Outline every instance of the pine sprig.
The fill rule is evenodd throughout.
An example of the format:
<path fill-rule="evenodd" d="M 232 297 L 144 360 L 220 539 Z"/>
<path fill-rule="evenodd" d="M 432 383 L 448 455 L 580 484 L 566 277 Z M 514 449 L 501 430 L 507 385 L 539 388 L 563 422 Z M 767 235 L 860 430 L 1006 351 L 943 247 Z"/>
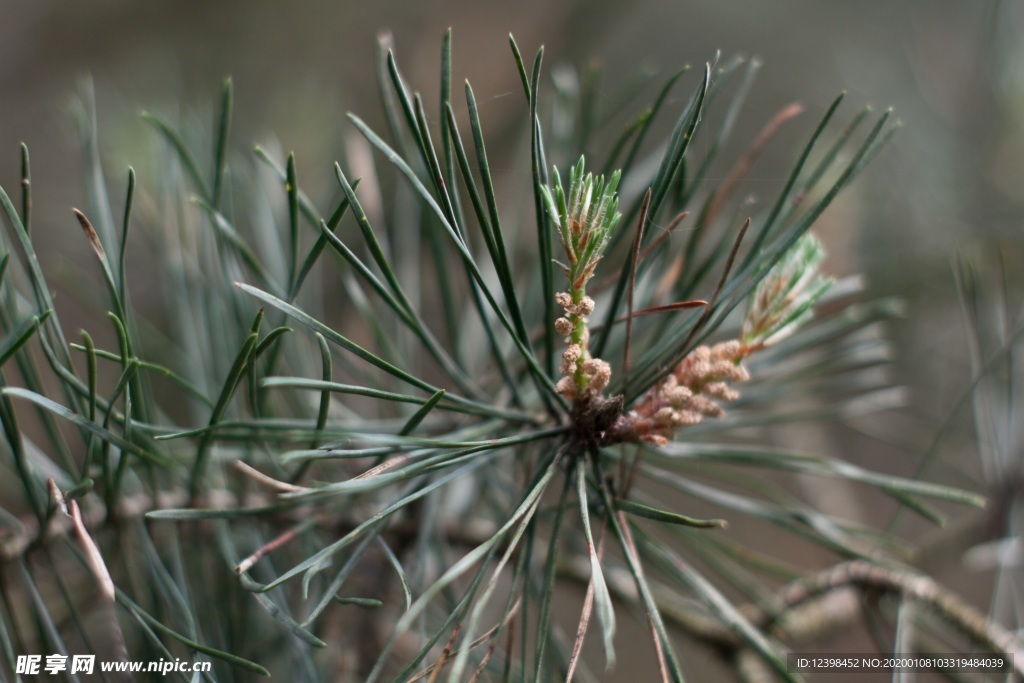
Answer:
<path fill-rule="evenodd" d="M 358 180 L 346 160 L 318 171 L 267 144 L 246 165 L 231 136 L 235 94 L 228 79 L 208 135 L 149 112 L 142 117 L 156 131 L 147 173 L 130 170 L 121 232 L 115 232 L 89 96 L 79 112 L 90 176 L 87 209 L 74 216 L 96 258 L 76 289 L 95 317 L 81 344 L 69 344 L 34 243 L 30 167 L 23 147 L 21 202 L 0 191 L 0 209 L 10 230 L 0 247 L 0 463 L 13 485 L 0 487 L 0 584 L 0 679 L 13 675 L 17 653 L 68 652 L 76 639 L 98 649 L 124 645 L 132 659 L 179 658 L 213 664 L 207 680 L 242 680 L 252 672 L 326 681 L 354 662 L 357 680 L 559 680 L 590 671 L 584 641 L 593 612 L 611 664 L 622 604 L 631 602 L 644 612 L 663 679 L 684 680 L 673 623 L 730 659 L 748 651 L 786 678 L 783 648 L 769 626 L 726 598 L 739 593 L 766 605 L 778 579 L 801 573 L 790 558 L 754 550 L 730 534 L 727 521 L 771 525 L 839 557 L 901 559 L 898 539 L 830 516 L 759 473 L 764 468 L 876 487 L 907 509 L 937 521 L 941 514 L 923 499 L 978 505 L 980 497 L 955 488 L 876 472 L 830 457 L 750 444 L 732 430 L 788 418 L 786 396 L 817 400 L 816 417 L 835 418 L 893 388 L 860 379 L 885 353 L 856 336 L 896 314 L 890 302 L 864 303 L 820 272 L 824 250 L 809 231 L 840 190 L 864 168 L 893 129 L 885 113 L 859 142 L 855 125 L 833 131 L 839 97 L 817 125 L 775 203 L 749 217 L 737 238 L 733 187 L 716 186 L 714 169 L 760 64 L 716 58 L 695 75 L 679 69 L 619 132 L 607 127 L 642 91 L 643 78 L 605 107 L 595 69 L 579 91 L 562 90 L 559 105 L 575 127 L 546 142 L 548 83 L 539 50 L 530 69 L 511 40 L 526 102 L 520 112 L 529 143 L 533 225 L 516 225 L 497 175 L 505 150 L 487 140 L 487 121 L 467 83 L 464 108 L 452 98 L 453 43 L 449 32 L 442 47 L 439 131 L 428 118 L 424 98 L 406 85 L 390 42 L 383 38 L 378 73 L 390 135 L 352 114 L 354 128 L 386 164 Z M 94 638 L 87 581 L 113 582 L 116 630 Z M 588 586 L 578 621 L 562 622 L 552 604 L 567 580 Z M 132 284 L 144 276 L 168 294 L 159 315 L 131 299 Z M 688 212 L 700 221 L 680 249 L 658 227 Z M 329 203 L 299 185 L 320 171 L 338 191 Z M 706 608 L 703 631 L 674 609 L 687 600 Z M 584 146 L 608 160 L 597 175 L 584 168 Z M 690 78 L 692 91 L 680 111 L 669 112 L 675 91 Z M 150 250 L 151 263 L 133 263 L 128 239 Z M 665 141 L 654 141 L 665 114 L 676 116 Z M 619 224 L 641 222 L 632 245 Z M 620 668 L 639 655 L 617 648 Z M 568 345 L 556 363 L 556 338 Z"/>

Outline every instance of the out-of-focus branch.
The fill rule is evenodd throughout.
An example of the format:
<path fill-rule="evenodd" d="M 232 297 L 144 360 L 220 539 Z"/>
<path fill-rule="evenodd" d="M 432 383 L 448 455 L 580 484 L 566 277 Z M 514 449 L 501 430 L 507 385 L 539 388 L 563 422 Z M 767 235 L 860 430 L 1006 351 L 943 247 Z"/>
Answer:
<path fill-rule="evenodd" d="M 862 593 L 870 591 L 894 594 L 904 600 L 916 601 L 979 645 L 991 651 L 1011 655 L 1015 673 L 1024 676 L 1024 647 L 1016 636 L 929 577 L 907 570 L 879 566 L 863 561 L 853 561 L 836 565 L 811 577 L 789 584 L 780 591 L 777 609 L 774 615 L 750 604 L 740 609 L 752 623 L 770 635 L 795 643 L 817 639 L 848 626 L 860 616 Z M 725 658 L 746 671 L 745 680 L 758 680 L 759 667 L 747 655 L 747 647 L 741 636 L 714 618 L 664 591 L 656 594 L 662 615 L 689 635 L 713 647 Z M 626 570 L 605 570 L 605 577 L 610 591 L 623 600 L 636 601 L 637 595 L 632 578 Z M 585 584 L 589 576 L 588 566 L 583 557 L 570 560 L 559 567 L 563 576 Z"/>
<path fill-rule="evenodd" d="M 878 566 L 864 561 L 854 561 L 837 565 L 808 579 L 796 582 L 786 587 L 781 594 L 782 601 L 787 607 L 786 612 L 811 606 L 821 598 L 830 595 L 835 591 L 852 587 L 861 590 L 873 590 L 898 594 L 902 600 L 912 600 L 927 607 L 938 616 L 961 631 L 964 635 L 990 651 L 1003 653 L 1012 656 L 1015 671 L 1024 677 L 1024 646 L 1019 638 L 1005 628 L 989 619 L 977 609 L 927 576 L 906 570 Z M 775 620 L 762 620 L 765 627 L 771 627 Z"/>
<path fill-rule="evenodd" d="M 22 517 L 17 528 L 0 529 L 0 565 L 23 558 L 34 546 L 71 535 L 76 529 L 70 516 L 56 514 L 49 521 L 41 538 L 38 523 L 35 517 Z M 189 505 L 190 499 L 184 489 L 156 494 L 140 493 L 121 497 L 116 506 L 116 519 L 121 520 L 138 518 L 152 511 L 185 507 Z M 200 506 L 224 509 L 239 509 L 266 506 L 278 501 L 272 495 L 251 491 L 240 494 L 226 489 L 214 489 L 204 493 Z M 458 524 L 452 523 L 443 532 L 446 538 L 454 544 L 475 546 L 487 540 L 498 529 L 492 523 L 479 520 L 472 520 Z M 104 505 L 86 499 L 81 500 L 80 519 L 85 528 L 100 530 L 108 524 L 107 511 Z M 364 520 L 340 515 L 321 514 L 322 525 L 340 531 L 350 531 Z M 387 534 L 404 538 L 414 538 L 418 532 L 417 520 L 402 520 L 388 526 Z M 288 525 L 307 518 L 300 509 L 274 514 L 273 520 Z"/>
<path fill-rule="evenodd" d="M 34 545 L 67 536 L 76 530 L 71 516 L 57 515 L 50 519 L 41 538 L 38 522 L 34 517 L 23 517 L 16 529 L 0 530 L 0 564 L 11 562 L 24 556 Z M 116 509 L 117 519 L 130 519 L 139 517 L 153 510 L 175 508 L 187 505 L 188 499 L 184 491 L 152 495 L 147 493 L 124 496 L 119 499 Z M 86 498 L 81 503 L 79 517 L 83 527 L 92 529 L 103 525 L 107 518 L 107 509 L 102 504 L 87 502 Z M 204 502 L 216 507 L 241 507 L 241 502 L 236 494 L 225 490 L 215 490 L 207 493 Z M 246 505 L 256 506 L 269 503 L 268 499 L 247 493 L 244 501 Z"/>

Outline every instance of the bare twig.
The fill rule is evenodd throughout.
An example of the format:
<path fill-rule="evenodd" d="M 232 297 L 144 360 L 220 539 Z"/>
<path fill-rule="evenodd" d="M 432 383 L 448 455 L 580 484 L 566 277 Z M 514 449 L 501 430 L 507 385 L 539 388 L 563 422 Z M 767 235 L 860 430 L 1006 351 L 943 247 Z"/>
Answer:
<path fill-rule="evenodd" d="M 1024 645 L 1018 637 L 1000 625 L 985 617 L 981 612 L 929 577 L 906 570 L 883 567 L 862 561 L 852 561 L 831 568 L 806 580 L 793 583 L 783 591 L 782 598 L 788 610 L 796 609 L 836 590 L 850 586 L 861 589 L 872 589 L 898 593 L 904 599 L 910 599 L 928 607 L 948 623 L 958 628 L 963 634 L 991 651 L 1012 655 L 1014 670 L 1020 675 L 1024 675 Z M 764 627 L 771 627 L 775 620 L 764 619 Z"/>
<path fill-rule="evenodd" d="M 493 653 L 496 645 L 492 642 L 489 646 L 487 651 L 482 659 L 480 664 L 474 672 L 469 682 L 470 683 L 476 683 L 485 670 Z"/>
<path fill-rule="evenodd" d="M 503 629 L 513 622 L 521 606 L 521 599 L 517 599 L 505 618 L 486 632 L 467 645 L 463 649 L 472 650 L 498 634 Z M 453 655 L 458 655 L 462 649 L 451 652 L 450 647 L 453 641 L 450 640 L 446 650 L 448 654 L 430 666 L 420 671 L 407 681 L 413 683 L 431 675 L 431 682 L 446 662 Z M 472 680 L 476 680 L 486 665 L 493 652 L 495 646 L 492 642 L 483 658 L 480 666 L 474 674 Z M 510 639 L 516 629 L 507 629 Z M 506 652 L 511 650 L 511 640 L 509 640 Z M 452 637 L 457 636 L 458 630 L 457 627 Z"/>
<path fill-rule="evenodd" d="M 122 496 L 109 518 L 104 505 L 86 503 L 92 496 L 84 500 L 79 514 L 87 528 L 106 527 L 109 520 L 114 519 L 121 521 L 138 518 L 155 511 L 185 507 L 190 499 L 184 490 L 158 494 L 142 493 Z M 0 536 L 0 565 L 21 559 L 40 541 L 39 523 L 35 516 L 20 517 L 18 527 Z M 264 507 L 279 501 L 275 498 L 248 492 L 243 496 L 224 489 L 213 489 L 204 493 L 202 504 L 213 508 L 242 510 L 252 507 Z M 470 546 L 478 545 L 493 535 L 495 528 L 493 524 L 480 520 L 470 520 L 450 523 L 442 532 L 445 538 L 454 543 Z M 68 536 L 74 529 L 74 524 L 68 515 L 55 515 L 40 539 L 47 542 Z M 324 515 L 323 522 L 340 531 L 354 528 L 365 520 L 361 518 Z M 413 519 L 389 526 L 389 533 L 402 537 L 414 537 L 418 532 L 418 520 Z M 281 523 L 308 521 L 308 513 L 301 508 L 279 512 L 272 516 L 272 520 Z"/>
<path fill-rule="evenodd" d="M 722 208 L 770 141 L 776 134 L 783 124 L 801 113 L 804 108 L 798 103 L 793 103 L 779 111 L 762 129 L 752 144 L 732 168 L 724 181 L 716 190 L 710 199 L 706 210 L 701 214 L 699 224 L 695 227 L 697 239 L 703 237 L 703 233 L 719 214 Z M 665 271 L 673 280 L 683 267 L 684 254 L 680 253 Z"/>
<path fill-rule="evenodd" d="M 622 371 L 625 383 L 628 377 L 631 361 L 631 351 L 634 305 L 635 286 L 640 249 L 643 238 L 648 209 L 651 200 L 652 192 L 649 188 L 645 195 L 641 206 L 635 238 L 632 244 L 627 293 L 626 295 L 627 311 L 626 327 Z"/>
<path fill-rule="evenodd" d="M 682 211 L 671 220 L 651 242 L 651 243 L 642 249 L 637 260 L 638 265 L 643 263 L 654 253 L 658 251 L 671 236 L 674 231 L 689 214 L 689 211 Z M 596 282 L 591 289 L 596 293 L 601 293 L 616 284 L 620 276 L 614 273 L 604 277 Z"/>
<path fill-rule="evenodd" d="M 779 605 L 771 615 L 753 604 L 739 609 L 753 624 L 770 635 L 795 643 L 814 639 L 831 630 L 847 626 L 860 616 L 861 594 L 867 590 L 895 593 L 904 599 L 910 599 L 927 608 L 979 645 L 993 652 L 1010 655 L 1016 675 L 1024 675 L 1024 646 L 1016 635 L 991 620 L 961 598 L 929 577 L 907 570 L 879 566 L 869 562 L 857 560 L 836 565 L 816 575 L 791 583 L 779 592 Z M 668 593 L 655 591 L 660 611 L 665 618 L 694 638 L 710 646 L 725 659 L 739 658 L 747 644 L 733 631 L 720 621 L 672 598 Z M 621 568 L 605 568 L 605 577 L 609 590 L 620 599 L 635 603 L 639 598 L 629 572 Z M 582 557 L 559 567 L 560 574 L 582 583 L 589 579 L 589 565 Z"/>
<path fill-rule="evenodd" d="M 453 629 L 450 637 L 439 657 L 438 661 L 433 665 L 431 674 L 427 683 L 436 683 L 444 666 L 449 658 L 454 644 L 458 636 L 461 627 L 461 623 L 456 623 Z"/>
<path fill-rule="evenodd" d="M 48 482 L 51 491 L 56 493 L 54 500 L 71 520 L 77 536 L 85 554 L 86 562 L 98 582 L 103 603 L 102 611 L 109 625 L 110 635 L 116 649 L 116 654 L 119 661 L 125 661 L 128 657 L 126 642 L 114 610 L 116 595 L 116 589 L 99 547 L 89 533 L 83 520 L 77 500 L 65 501 L 52 477 Z"/>
<path fill-rule="evenodd" d="M 566 683 L 571 683 L 581 654 L 592 611 L 595 592 L 594 576 L 592 572 L 587 589 L 579 623 L 577 629 L 576 637 L 567 670 Z M 597 550 L 597 555 L 599 560 L 603 559 L 605 534 L 607 527 L 607 521 L 603 520 Z"/>
<path fill-rule="evenodd" d="M 115 601 L 116 594 L 114 584 L 98 547 L 85 527 L 77 501 L 71 500 L 68 504 L 68 513 L 73 523 L 77 535 L 85 553 L 87 562 L 92 572 L 96 578 L 100 586 L 102 596 L 111 603 Z"/>
<path fill-rule="evenodd" d="M 658 661 L 663 683 L 670 683 L 671 679 L 662 644 L 650 612 L 646 611 L 648 625 Z M 632 555 L 634 564 L 637 568 L 639 576 L 643 577 L 642 565 L 639 561 L 639 555 L 629 527 L 629 523 L 625 513 L 618 511 L 619 522 L 626 544 L 626 551 Z"/>
<path fill-rule="evenodd" d="M 726 282 L 746 233 L 752 220 L 748 217 L 744 222 L 736 237 L 727 259 L 719 280 L 707 304 L 701 317 L 690 331 L 680 346 L 680 350 L 659 372 L 658 380 L 668 374 L 689 351 L 689 345 L 708 321 L 713 313 L 720 294 Z"/>
<path fill-rule="evenodd" d="M 703 214 L 703 219 L 697 229 L 701 231 L 714 220 L 727 200 L 732 194 L 739 183 L 743 179 L 767 145 L 785 123 L 803 112 L 803 106 L 798 103 L 792 103 L 781 110 L 771 119 L 764 126 L 751 145 L 730 171 L 724 182 L 720 185 L 711 201 L 708 210 Z"/>

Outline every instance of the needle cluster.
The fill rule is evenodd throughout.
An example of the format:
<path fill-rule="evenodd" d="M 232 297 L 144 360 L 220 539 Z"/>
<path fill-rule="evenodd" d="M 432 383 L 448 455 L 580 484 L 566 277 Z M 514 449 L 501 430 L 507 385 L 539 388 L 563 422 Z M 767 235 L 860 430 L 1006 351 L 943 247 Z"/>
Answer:
<path fill-rule="evenodd" d="M 586 293 L 586 288 L 621 217 L 616 193 L 621 173 L 617 171 L 606 181 L 604 176 L 584 175 L 584 160 L 583 156 L 571 170 L 567 195 L 556 167 L 553 188 L 542 187 L 543 195 L 564 249 L 566 263 L 560 263 L 569 283 L 569 291 L 556 293 L 555 299 L 565 314 L 554 322 L 556 331 L 565 337 L 567 348 L 563 353 L 560 369 L 561 378 L 555 387 L 566 398 L 585 398 L 600 395 L 611 379 L 611 366 L 602 359 L 591 357 L 588 349 L 589 331 L 587 327 L 588 317 L 594 310 L 594 301 Z"/>

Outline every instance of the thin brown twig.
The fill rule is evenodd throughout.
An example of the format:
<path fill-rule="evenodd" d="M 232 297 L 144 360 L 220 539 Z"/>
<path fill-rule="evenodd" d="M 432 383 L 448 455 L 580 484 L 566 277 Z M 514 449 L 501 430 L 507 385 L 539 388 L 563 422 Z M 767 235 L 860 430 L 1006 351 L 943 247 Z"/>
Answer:
<path fill-rule="evenodd" d="M 677 312 L 677 311 L 708 306 L 710 302 L 700 299 L 689 300 L 653 306 L 635 311 L 631 316 L 635 318 L 650 315 Z"/>
<path fill-rule="evenodd" d="M 836 565 L 810 577 L 790 583 L 779 592 L 779 605 L 770 613 L 752 603 L 739 608 L 751 623 L 768 634 L 795 643 L 817 639 L 831 630 L 845 627 L 860 617 L 860 594 L 870 590 L 895 593 L 904 599 L 912 599 L 927 607 L 974 642 L 993 652 L 1011 655 L 1013 668 L 1018 676 L 1024 676 L 1024 645 L 1017 636 L 929 577 L 907 570 L 879 566 L 863 560 L 856 560 Z M 730 660 L 746 649 L 746 643 L 730 628 L 718 620 L 658 594 L 659 610 L 664 617 L 692 637 L 710 646 L 725 659 Z M 640 598 L 628 570 L 605 568 L 605 576 L 610 592 L 620 599 L 636 603 Z M 571 563 L 559 566 L 559 575 L 582 583 L 589 578 L 589 563 L 579 556 Z"/>
<path fill-rule="evenodd" d="M 698 231 L 703 231 L 714 219 L 740 182 L 745 176 L 768 144 L 774 137 L 783 125 L 803 112 L 803 106 L 799 103 L 792 103 L 778 112 L 769 120 L 758 134 L 754 141 L 744 154 L 733 167 L 711 200 L 708 210 L 704 212 L 701 224 L 697 226 Z"/>
<path fill-rule="evenodd" d="M 97 503 L 89 504 L 96 496 L 84 498 L 80 514 L 86 527 L 110 526 L 107 522 L 114 519 L 122 521 L 142 517 L 151 512 L 180 508 L 189 504 L 188 493 L 182 490 L 159 493 L 156 497 L 146 491 L 120 498 L 117 507 L 109 517 L 105 506 Z M 17 528 L 13 530 L 0 530 L 0 566 L 22 559 L 40 543 L 68 537 L 74 530 L 74 524 L 68 515 L 53 515 L 43 535 L 39 531 L 39 520 L 33 515 L 19 518 Z M 243 510 L 268 506 L 280 500 L 257 493 L 246 493 L 244 497 L 225 489 L 212 489 L 204 493 L 203 505 L 214 508 Z M 455 521 L 442 530 L 444 537 L 453 543 L 470 546 L 478 545 L 492 536 L 497 528 L 489 522 L 474 519 Z M 301 506 L 272 514 L 271 521 L 277 524 L 309 522 L 308 511 Z M 414 537 L 419 531 L 419 522 L 413 518 L 389 525 L 388 532 L 400 538 Z M 352 530 L 365 519 L 326 514 L 322 521 L 330 523 L 332 528 L 340 532 Z"/>
<path fill-rule="evenodd" d="M 495 645 L 493 642 L 489 645 L 488 650 L 482 659 L 480 664 L 474 672 L 468 683 L 476 683 L 485 670 L 488 663 L 495 649 Z"/>
<path fill-rule="evenodd" d="M 691 334 L 684 345 L 688 344 L 692 339 L 699 327 L 705 323 L 712 313 L 714 307 L 723 288 L 734 263 L 740 247 L 747 231 L 751 223 L 751 218 L 749 217 L 744 221 L 731 249 L 719 280 L 715 288 L 700 322 Z"/>
<path fill-rule="evenodd" d="M 432 667 L 433 670 L 427 682 L 428 683 L 436 683 L 445 664 L 450 656 L 453 645 L 458 636 L 461 627 L 461 623 L 456 623 L 453 629 L 452 633 L 441 654 L 438 660 Z"/>
<path fill-rule="evenodd" d="M 649 256 L 660 248 L 684 219 L 689 215 L 689 211 L 683 211 L 678 214 L 673 219 L 665 228 L 641 253 L 639 259 L 639 263 L 645 262 Z"/>
<path fill-rule="evenodd" d="M 751 223 L 751 219 L 749 216 L 744 222 L 733 244 L 718 282 L 701 317 L 690 331 L 680 346 L 680 350 L 666 367 L 661 368 L 658 375 L 659 379 L 674 368 L 684 355 L 689 352 L 689 345 L 711 317 L 716 303 L 731 270 L 745 235 Z"/>
<path fill-rule="evenodd" d="M 647 307 L 638 311 L 633 311 L 631 315 L 625 315 L 615 319 L 612 323 L 617 324 L 643 316 L 677 312 L 683 310 L 702 307 L 708 305 L 708 301 L 700 299 L 689 300 Z M 598 323 L 590 327 L 591 331 L 597 331 L 605 328 L 605 323 Z"/>
<path fill-rule="evenodd" d="M 520 597 L 514 604 L 504 619 L 465 647 L 466 650 L 472 650 L 499 633 L 502 629 L 514 623 L 522 602 Z M 420 680 L 429 675 L 435 675 L 434 671 L 439 671 L 444 662 L 439 661 L 420 671 L 406 682 L 413 683 Z M 509 639 L 506 651 L 511 652 L 515 628 L 508 629 Z M 495 646 L 493 642 L 489 647 L 489 651 L 484 657 L 482 666 L 485 666 Z M 452 654 L 457 656 L 462 650 L 455 650 L 454 653 L 449 652 L 449 659 Z"/>
<path fill-rule="evenodd" d="M 51 477 L 47 482 L 53 501 L 71 520 L 86 557 L 86 563 L 98 582 L 100 589 L 99 594 L 103 601 L 102 611 L 109 625 L 109 631 L 118 661 L 127 661 L 127 649 L 126 642 L 115 612 L 116 588 L 100 549 L 86 527 L 78 502 L 73 499 L 67 502 L 54 481 Z"/>
<path fill-rule="evenodd" d="M 650 256 L 661 248 L 665 241 L 669 239 L 674 231 L 689 214 L 689 211 L 682 211 L 674 217 L 664 229 L 653 240 L 650 244 L 643 248 L 638 259 L 638 265 L 644 263 Z M 589 290 L 593 293 L 599 293 L 609 288 L 617 282 L 618 276 L 611 274 L 595 281 L 595 284 L 589 286 Z"/>
<path fill-rule="evenodd" d="M 577 667 L 588 628 L 596 589 L 592 572 L 587 589 L 575 640 L 567 671 L 566 683 L 570 683 Z M 603 559 L 605 534 L 607 527 L 607 519 L 602 517 L 602 524 L 599 536 L 597 552 L 598 560 Z"/>
<path fill-rule="evenodd" d="M 708 200 L 707 209 L 701 214 L 699 223 L 696 227 L 695 239 L 700 239 L 707 228 L 717 217 L 722 208 L 768 144 L 782 126 L 791 119 L 803 112 L 803 106 L 798 103 L 792 103 L 781 110 L 766 123 L 751 145 L 730 171 L 722 183 Z M 682 272 L 684 256 L 681 252 L 665 270 L 667 276 L 674 280 L 678 273 Z"/>
<path fill-rule="evenodd" d="M 633 325 L 635 287 L 640 248 L 643 239 L 645 223 L 647 219 L 648 210 L 652 195 L 650 187 L 645 194 L 641 205 L 637 229 L 632 246 L 626 297 L 627 313 L 623 363 L 622 370 L 624 381 L 628 380 L 628 376 L 631 362 L 631 349 Z"/>
<path fill-rule="evenodd" d="M 732 266 L 736 261 L 736 256 L 739 252 L 739 247 L 743 242 L 743 238 L 751 224 L 751 220 L 749 216 L 743 222 L 729 252 L 729 256 L 725 261 L 725 266 L 722 270 L 722 275 L 719 279 L 705 309 L 699 320 L 682 343 L 682 349 L 686 348 L 703 326 L 707 324 L 710 317 L 715 310 L 715 306 L 718 302 L 718 298 L 725 286 L 725 281 L 729 279 L 729 274 L 732 270 Z"/>
<path fill-rule="evenodd" d="M 625 549 L 632 557 L 639 578 L 643 580 L 643 571 L 636 545 L 629 528 L 629 522 L 624 512 L 613 513 L 619 516 L 619 523 L 625 543 Z M 671 679 L 663 648 L 650 611 L 646 611 L 648 625 L 658 661 L 663 683 L 670 683 Z"/>
<path fill-rule="evenodd" d="M 576 667 L 578 663 L 586 633 L 588 629 L 594 599 L 595 587 L 593 576 L 591 576 L 587 588 L 579 622 L 577 628 L 577 632 L 569 662 L 566 679 L 567 683 L 571 682 L 574 675 Z"/>
<path fill-rule="evenodd" d="M 946 621 L 958 627 L 965 635 L 994 652 L 1001 652 L 1012 656 L 1014 670 L 1024 677 L 1024 643 L 1014 634 L 988 618 L 972 606 L 929 577 L 906 570 L 884 567 L 861 561 L 851 561 L 833 567 L 806 580 L 793 583 L 784 590 L 781 597 L 789 609 L 794 609 L 834 590 L 848 586 L 859 588 L 879 589 L 899 593 L 903 600 L 911 599 L 928 606 Z M 764 627 L 769 628 L 775 623 L 775 619 L 764 619 Z"/>

